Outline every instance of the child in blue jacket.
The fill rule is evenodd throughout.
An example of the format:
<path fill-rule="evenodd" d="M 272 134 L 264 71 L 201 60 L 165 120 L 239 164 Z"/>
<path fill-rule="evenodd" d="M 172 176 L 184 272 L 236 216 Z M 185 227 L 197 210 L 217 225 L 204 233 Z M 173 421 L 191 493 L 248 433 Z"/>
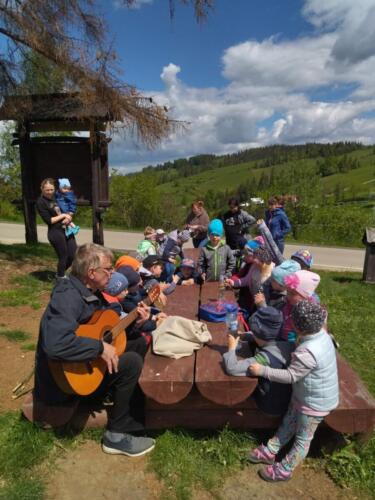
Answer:
<path fill-rule="evenodd" d="M 284 241 L 285 236 L 290 232 L 291 226 L 288 218 L 284 210 L 283 204 L 281 200 L 273 197 L 268 200 L 268 209 L 266 212 L 266 218 L 265 222 L 271 233 L 273 239 L 282 254 L 283 253 L 285 244 Z"/>
<path fill-rule="evenodd" d="M 71 187 L 70 182 L 68 178 L 58 178 L 59 185 L 59 189 L 55 193 L 56 201 L 62 213 L 67 213 L 72 216 L 76 213 L 77 209 L 77 200 L 75 195 Z M 65 227 L 65 234 L 67 238 L 72 235 L 77 234 L 80 229 L 80 227 L 72 222 Z"/>

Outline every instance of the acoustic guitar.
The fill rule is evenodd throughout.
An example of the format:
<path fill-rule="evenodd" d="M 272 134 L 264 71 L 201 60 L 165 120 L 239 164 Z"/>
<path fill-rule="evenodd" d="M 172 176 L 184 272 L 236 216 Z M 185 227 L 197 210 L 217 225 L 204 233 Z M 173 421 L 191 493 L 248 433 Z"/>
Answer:
<path fill-rule="evenodd" d="M 48 361 L 49 367 L 55 381 L 61 390 L 66 393 L 84 396 L 90 395 L 98 388 L 102 381 L 107 370 L 107 363 L 100 357 L 90 361 L 82 362 Z M 138 313 L 136 308 L 125 317 L 119 320 L 118 314 L 112 310 L 100 310 L 95 312 L 88 322 L 79 326 L 75 333 L 77 336 L 91 338 L 111 344 L 115 347 L 118 357 L 125 351 L 126 343 L 126 334 L 125 329 L 137 318 Z M 143 302 L 147 305 L 152 303 L 159 297 L 160 291 L 160 285 L 156 285 L 148 291 L 148 296 Z"/>

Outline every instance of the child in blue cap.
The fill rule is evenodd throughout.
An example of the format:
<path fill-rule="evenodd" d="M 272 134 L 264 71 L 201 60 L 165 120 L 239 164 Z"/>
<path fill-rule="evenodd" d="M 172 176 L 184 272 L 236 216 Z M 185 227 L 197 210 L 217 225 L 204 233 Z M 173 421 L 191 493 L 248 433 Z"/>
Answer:
<path fill-rule="evenodd" d="M 203 279 L 210 281 L 218 281 L 224 278 L 230 278 L 235 266 L 235 259 L 229 246 L 223 241 L 224 231 L 223 223 L 218 219 L 213 219 L 208 226 L 208 232 L 209 240 L 201 249 L 197 265 Z"/>
<path fill-rule="evenodd" d="M 71 184 L 68 178 L 59 178 L 58 181 L 59 187 L 55 194 L 56 201 L 62 213 L 67 213 L 73 217 L 77 210 L 77 200 L 75 195 L 71 187 Z M 65 227 L 65 234 L 67 238 L 72 235 L 77 234 L 80 229 L 80 227 L 72 222 Z"/>

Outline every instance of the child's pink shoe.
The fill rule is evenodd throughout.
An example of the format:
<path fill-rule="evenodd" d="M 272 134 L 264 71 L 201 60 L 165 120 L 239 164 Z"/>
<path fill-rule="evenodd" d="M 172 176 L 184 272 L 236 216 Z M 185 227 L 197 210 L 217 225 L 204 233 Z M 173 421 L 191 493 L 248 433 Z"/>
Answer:
<path fill-rule="evenodd" d="M 287 481 L 291 479 L 291 473 L 285 470 L 280 463 L 276 463 L 272 465 L 269 465 L 263 469 L 259 470 L 258 472 L 261 478 L 269 482 Z"/>
<path fill-rule="evenodd" d="M 251 463 L 255 463 L 274 464 L 275 460 L 275 455 L 270 452 L 267 447 L 262 444 L 262 445 L 257 448 L 256 448 L 250 452 L 247 458 L 247 460 L 251 462 Z"/>

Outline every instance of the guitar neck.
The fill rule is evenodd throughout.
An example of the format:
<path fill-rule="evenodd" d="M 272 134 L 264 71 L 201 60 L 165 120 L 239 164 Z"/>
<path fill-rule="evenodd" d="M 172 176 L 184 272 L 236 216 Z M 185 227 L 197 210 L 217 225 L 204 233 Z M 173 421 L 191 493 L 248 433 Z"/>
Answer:
<path fill-rule="evenodd" d="M 137 308 L 133 310 L 120 320 L 118 324 L 113 327 L 111 331 L 112 337 L 113 339 L 117 337 L 117 336 L 137 318 L 138 314 Z M 148 296 L 143 302 L 147 305 L 151 305 L 151 301 L 149 297 Z"/>

